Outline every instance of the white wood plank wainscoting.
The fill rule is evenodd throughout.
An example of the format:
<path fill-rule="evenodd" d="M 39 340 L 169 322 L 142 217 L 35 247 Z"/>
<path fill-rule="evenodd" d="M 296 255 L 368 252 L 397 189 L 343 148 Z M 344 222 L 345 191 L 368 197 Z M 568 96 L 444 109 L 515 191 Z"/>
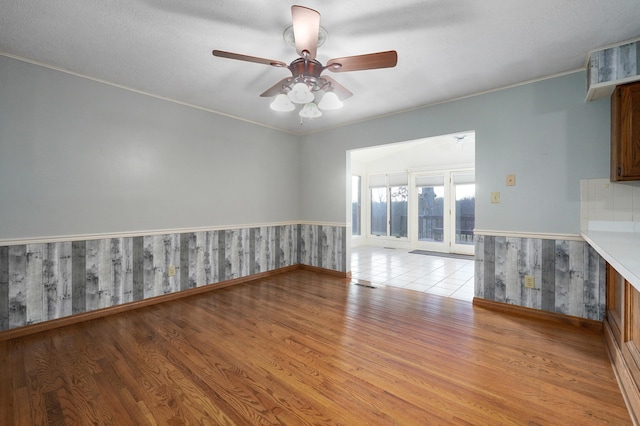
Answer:
<path fill-rule="evenodd" d="M 489 301 L 561 315 L 599 322 L 603 321 L 606 308 L 606 262 L 596 251 L 579 236 L 566 235 L 518 234 L 484 231 L 477 231 L 475 238 L 476 247 L 475 262 L 475 302 Z M 529 288 L 525 286 L 525 277 L 533 277 L 535 287 Z"/>
<path fill-rule="evenodd" d="M 294 223 L 236 227 L 225 229 L 201 229 L 101 236 L 67 237 L 52 240 L 6 241 L 0 242 L 0 332 L 16 328 L 121 305 L 237 279 L 245 278 L 284 268 L 304 265 L 347 276 L 346 226 L 341 224 Z"/>

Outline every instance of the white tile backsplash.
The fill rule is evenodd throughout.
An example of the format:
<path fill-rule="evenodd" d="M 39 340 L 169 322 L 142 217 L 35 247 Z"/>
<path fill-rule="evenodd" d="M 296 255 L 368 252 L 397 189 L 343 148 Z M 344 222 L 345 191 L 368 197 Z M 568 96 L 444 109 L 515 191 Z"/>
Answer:
<path fill-rule="evenodd" d="M 580 221 L 582 230 L 590 229 L 590 223 L 601 222 L 640 222 L 640 182 L 622 183 L 611 183 L 608 178 L 600 178 L 598 179 L 587 179 L 581 180 L 580 192 L 581 196 L 581 214 Z"/>
<path fill-rule="evenodd" d="M 640 222 L 640 185 L 635 185 L 633 186 L 632 187 L 632 203 L 633 221 L 638 222 Z"/>
<path fill-rule="evenodd" d="M 612 184 L 613 190 L 613 203 L 614 219 L 616 221 L 633 221 L 633 187 L 628 184 Z"/>

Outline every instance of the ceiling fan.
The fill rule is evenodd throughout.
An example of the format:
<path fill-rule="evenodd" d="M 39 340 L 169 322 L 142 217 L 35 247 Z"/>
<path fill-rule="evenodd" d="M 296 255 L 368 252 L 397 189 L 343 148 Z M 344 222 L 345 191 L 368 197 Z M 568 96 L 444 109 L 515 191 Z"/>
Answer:
<path fill-rule="evenodd" d="M 336 109 L 342 106 L 342 101 L 352 96 L 351 92 L 330 77 L 321 75 L 325 69 L 334 72 L 344 72 L 395 67 L 397 63 L 397 54 L 395 50 L 331 59 L 323 66 L 316 58 L 320 28 L 320 13 L 307 7 L 295 5 L 291 7 L 293 30 L 296 52 L 301 56 L 288 65 L 281 61 L 262 58 L 218 50 L 211 51 L 214 56 L 262 64 L 289 69 L 292 76 L 283 79 L 262 93 L 261 97 L 277 97 L 271 104 L 271 108 L 280 111 L 292 111 L 295 107 L 294 103 L 304 105 L 299 114 L 303 117 L 315 118 L 323 114 L 318 108 L 326 110 Z M 321 101 L 316 105 L 316 95 L 321 95 Z"/>

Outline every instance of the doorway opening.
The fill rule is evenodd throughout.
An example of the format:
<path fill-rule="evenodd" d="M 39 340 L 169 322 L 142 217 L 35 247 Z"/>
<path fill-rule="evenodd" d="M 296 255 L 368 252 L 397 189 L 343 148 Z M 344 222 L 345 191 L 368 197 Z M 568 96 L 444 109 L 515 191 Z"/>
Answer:
<path fill-rule="evenodd" d="M 466 131 L 453 134 L 350 151 L 351 182 L 349 186 L 351 201 L 352 247 L 364 246 L 383 247 L 412 250 L 425 250 L 443 253 L 474 254 L 473 230 L 475 226 L 475 131 Z"/>

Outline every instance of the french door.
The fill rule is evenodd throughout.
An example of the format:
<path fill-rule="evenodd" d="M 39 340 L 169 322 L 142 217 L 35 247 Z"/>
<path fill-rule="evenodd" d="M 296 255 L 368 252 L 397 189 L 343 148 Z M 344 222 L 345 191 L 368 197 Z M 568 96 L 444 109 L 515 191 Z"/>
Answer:
<path fill-rule="evenodd" d="M 413 234 L 412 239 L 417 249 L 442 252 L 474 255 L 473 232 L 475 225 L 475 180 L 473 171 L 448 172 L 434 174 L 419 174 L 414 177 L 416 202 L 412 203 L 414 207 L 411 217 Z"/>

